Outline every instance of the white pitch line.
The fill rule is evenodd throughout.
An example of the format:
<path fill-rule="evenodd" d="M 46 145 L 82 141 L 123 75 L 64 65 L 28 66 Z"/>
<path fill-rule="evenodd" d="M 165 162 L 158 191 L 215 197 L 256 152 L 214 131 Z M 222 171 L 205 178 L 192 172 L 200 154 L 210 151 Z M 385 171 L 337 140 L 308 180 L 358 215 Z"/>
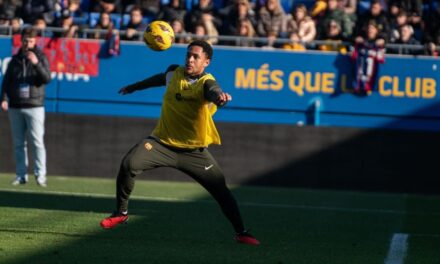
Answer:
<path fill-rule="evenodd" d="M 408 241 L 409 235 L 404 233 L 394 233 L 391 239 L 390 245 L 387 256 L 384 263 L 387 264 L 404 264 L 404 261 L 407 254 Z"/>
<path fill-rule="evenodd" d="M 284 204 L 266 203 L 244 202 L 240 202 L 239 205 L 241 206 L 258 207 L 277 208 L 296 209 L 309 210 L 332 211 L 346 212 L 365 213 L 395 214 L 408 214 L 407 211 L 387 209 L 382 209 L 378 208 L 374 209 L 364 208 L 349 208 L 345 207 L 323 206 L 304 205 Z M 113 198 L 116 196 L 107 194 L 86 193 L 70 192 L 56 191 L 42 190 L 40 191 L 24 189 L 14 189 L 0 188 L 0 191 L 29 193 L 40 194 L 49 194 L 71 196 L 82 197 L 105 198 Z M 182 198 L 162 197 L 147 196 L 131 195 L 132 199 L 153 201 L 176 202 L 212 203 L 217 203 L 213 200 L 206 200 Z M 416 212 L 412 214 L 440 215 L 440 212 L 424 213 L 425 212 L 418 213 Z"/>

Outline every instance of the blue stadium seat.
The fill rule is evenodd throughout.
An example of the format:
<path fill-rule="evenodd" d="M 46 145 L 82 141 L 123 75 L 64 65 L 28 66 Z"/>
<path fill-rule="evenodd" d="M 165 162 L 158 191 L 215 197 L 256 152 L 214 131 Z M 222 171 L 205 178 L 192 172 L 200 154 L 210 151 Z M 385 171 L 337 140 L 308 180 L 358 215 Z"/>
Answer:
<path fill-rule="evenodd" d="M 88 23 L 89 19 L 89 13 L 84 12 L 82 15 L 83 16 L 74 16 L 73 19 L 73 23 L 79 25 L 86 25 Z"/>
<path fill-rule="evenodd" d="M 121 28 L 125 28 L 128 24 L 130 21 L 130 14 L 123 14 L 122 17 L 122 21 Z M 154 16 L 144 16 L 142 22 L 145 24 L 149 24 L 154 18 Z"/>
<path fill-rule="evenodd" d="M 292 9 L 294 0 L 280 0 L 281 5 L 284 10 L 286 14 L 290 13 Z"/>
<path fill-rule="evenodd" d="M 311 10 L 311 9 L 314 5 L 316 1 L 314 0 L 294 0 L 290 11 L 297 6 L 301 4 L 305 5 L 307 9 L 307 10 Z"/>

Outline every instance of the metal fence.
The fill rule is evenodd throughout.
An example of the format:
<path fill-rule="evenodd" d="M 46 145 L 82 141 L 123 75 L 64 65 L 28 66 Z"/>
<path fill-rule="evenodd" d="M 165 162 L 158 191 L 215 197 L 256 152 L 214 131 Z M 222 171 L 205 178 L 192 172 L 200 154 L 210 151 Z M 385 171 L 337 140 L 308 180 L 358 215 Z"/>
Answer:
<path fill-rule="evenodd" d="M 208 35 L 201 37 L 190 33 L 185 34 L 175 34 L 175 37 L 189 40 L 198 38 L 198 39 L 202 38 L 206 40 L 210 39 L 214 39 L 217 41 L 216 45 L 231 46 L 237 46 L 246 47 L 245 43 L 254 43 L 256 47 L 262 47 L 267 46 L 270 42 L 269 38 L 261 37 L 247 37 L 223 35 L 216 36 Z M 341 46 L 345 46 L 349 50 L 353 49 L 353 43 L 345 41 L 315 40 L 307 43 L 300 43 L 308 50 L 316 50 L 321 45 L 333 45 L 335 49 Z M 425 45 L 415 45 L 393 44 L 390 43 L 385 45 L 387 51 L 393 50 L 394 53 L 401 54 L 403 50 L 410 50 L 421 56 L 425 50 Z M 79 28 L 77 32 L 76 38 L 85 39 L 94 39 L 95 34 L 99 33 L 99 39 L 104 39 L 108 33 L 108 30 L 99 29 Z M 60 36 L 67 31 L 57 27 L 48 27 L 43 30 L 39 29 L 41 37 L 47 37 Z M 11 36 L 16 33 L 11 26 L 0 26 L 0 36 Z M 277 38 L 270 44 L 277 46 L 281 46 L 292 42 L 287 38 Z M 134 35 L 133 41 L 142 42 L 143 40 L 143 32 L 138 31 Z M 121 37 L 126 37 L 127 31 L 123 30 L 117 30 L 117 31 Z M 437 46 L 435 50 L 439 51 L 440 50 Z"/>

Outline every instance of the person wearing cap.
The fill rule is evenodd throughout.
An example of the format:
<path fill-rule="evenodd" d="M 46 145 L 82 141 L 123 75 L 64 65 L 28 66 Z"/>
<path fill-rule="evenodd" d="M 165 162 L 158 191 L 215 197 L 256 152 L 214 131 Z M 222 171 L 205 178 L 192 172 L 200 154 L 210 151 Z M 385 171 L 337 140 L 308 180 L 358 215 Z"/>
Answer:
<path fill-rule="evenodd" d="M 28 136 L 30 145 L 33 149 L 34 174 L 38 185 L 43 187 L 47 187 L 46 174 L 46 152 L 44 142 L 44 133 L 45 111 L 44 107 L 45 89 L 45 85 L 49 83 L 51 79 L 50 69 L 48 59 L 36 45 L 37 31 L 28 27 L 22 34 L 22 44 L 21 48 L 17 54 L 13 56 L 8 66 L 1 85 L 1 110 L 8 111 L 12 134 L 16 166 L 16 176 L 12 183 L 14 185 L 19 185 L 26 184 L 28 180 L 27 136 Z"/>

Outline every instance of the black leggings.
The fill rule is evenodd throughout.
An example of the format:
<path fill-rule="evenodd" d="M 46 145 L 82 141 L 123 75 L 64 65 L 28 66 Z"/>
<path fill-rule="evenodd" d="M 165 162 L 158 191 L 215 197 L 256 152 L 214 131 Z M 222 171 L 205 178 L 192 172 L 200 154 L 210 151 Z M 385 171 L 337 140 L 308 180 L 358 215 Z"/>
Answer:
<path fill-rule="evenodd" d="M 185 150 L 172 148 L 164 145 L 152 138 L 148 138 L 141 141 L 132 148 L 130 150 L 122 160 L 117 180 L 117 211 L 123 212 L 128 210 L 128 201 L 135 184 L 135 177 L 145 171 L 160 167 L 170 167 L 175 168 L 185 173 L 191 177 L 204 187 L 213 197 L 219 204 L 224 214 L 232 224 L 236 232 L 242 232 L 244 229 L 243 223 L 237 203 L 231 192 L 227 187 L 223 173 L 216 161 L 212 156 L 207 149 L 203 148 L 191 150 Z"/>

